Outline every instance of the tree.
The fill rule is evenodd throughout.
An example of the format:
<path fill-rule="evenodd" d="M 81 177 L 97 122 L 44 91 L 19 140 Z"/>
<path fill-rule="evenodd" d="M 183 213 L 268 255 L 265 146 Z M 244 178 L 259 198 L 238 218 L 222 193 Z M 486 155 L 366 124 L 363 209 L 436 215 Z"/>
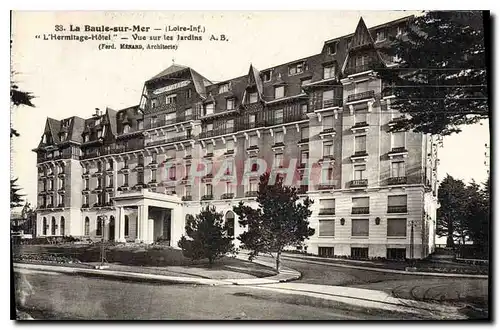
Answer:
<path fill-rule="evenodd" d="M 229 253 L 235 253 L 233 238 L 230 234 L 228 224 L 224 223 L 223 214 L 216 212 L 215 207 L 206 206 L 196 217 L 189 216 L 185 227 L 187 237 L 183 235 L 177 245 L 183 250 L 183 255 L 193 260 L 208 259 L 210 266 L 216 260 L 224 256 Z"/>
<path fill-rule="evenodd" d="M 10 208 L 13 208 L 22 206 L 23 199 L 21 197 L 25 195 L 22 195 L 17 192 L 21 190 L 16 183 L 18 179 L 17 178 L 15 179 L 11 179 L 10 184 Z"/>
<path fill-rule="evenodd" d="M 391 102 L 390 108 L 409 115 L 391 128 L 392 131 L 403 129 L 427 133 L 446 135 L 460 132 L 459 125 L 472 124 L 489 117 L 486 65 L 486 56 L 484 38 L 483 13 L 478 11 L 429 11 L 413 19 L 405 35 L 390 38 L 390 43 L 381 49 L 382 53 L 397 60 L 398 65 L 393 67 L 377 69 L 378 75 L 384 82 L 384 92 L 395 95 Z"/>
<path fill-rule="evenodd" d="M 466 189 L 468 193 L 467 210 L 466 218 L 467 226 L 470 238 L 479 249 L 479 252 L 484 256 L 488 256 L 489 240 L 489 229 L 490 209 L 489 178 L 482 189 L 476 182 L 472 182 Z"/>
<path fill-rule="evenodd" d="M 260 178 L 258 194 L 256 200 L 260 207 L 255 209 L 240 202 L 238 206 L 233 207 L 234 212 L 239 216 L 239 225 L 248 229 L 237 238 L 242 242 L 242 248 L 250 251 L 249 260 L 251 260 L 261 253 L 270 254 L 275 260 L 277 272 L 280 266 L 280 256 L 286 246 L 296 246 L 303 243 L 305 239 L 314 234 L 314 229 L 309 227 L 309 223 L 308 219 L 312 213 L 309 208 L 314 202 L 307 197 L 300 204 L 297 188 L 285 186 L 283 186 L 283 179 L 279 176 L 274 185 L 269 185 L 270 173 L 265 173 Z"/>
<path fill-rule="evenodd" d="M 466 197 L 465 185 L 461 180 L 457 180 L 448 174 L 442 181 L 439 187 L 438 201 L 440 205 L 437 211 L 437 234 L 441 236 L 447 236 L 447 247 L 454 247 L 455 238 L 465 234 L 465 216 L 467 212 L 466 203 L 465 205 Z M 457 231 L 460 233 L 457 235 Z"/>

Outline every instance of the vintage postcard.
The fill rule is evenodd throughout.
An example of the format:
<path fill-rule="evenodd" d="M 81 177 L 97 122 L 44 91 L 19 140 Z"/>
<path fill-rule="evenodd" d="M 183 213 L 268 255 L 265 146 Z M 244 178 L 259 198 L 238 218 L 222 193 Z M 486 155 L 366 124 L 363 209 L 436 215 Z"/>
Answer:
<path fill-rule="evenodd" d="M 490 16 L 488 11 L 322 11 L 12 11 L 11 16 L 11 260 L 14 278 L 12 320 L 489 320 L 490 244 L 489 96 Z"/>

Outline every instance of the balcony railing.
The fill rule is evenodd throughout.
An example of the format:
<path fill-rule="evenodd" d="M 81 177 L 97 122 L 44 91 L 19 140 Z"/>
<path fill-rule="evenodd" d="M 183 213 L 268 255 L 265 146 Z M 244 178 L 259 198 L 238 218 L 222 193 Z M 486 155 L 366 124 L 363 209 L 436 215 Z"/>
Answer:
<path fill-rule="evenodd" d="M 394 149 L 393 147 L 389 153 L 403 153 L 409 151 L 404 147 L 395 147 Z"/>
<path fill-rule="evenodd" d="M 258 191 L 249 191 L 245 192 L 245 197 L 257 197 L 258 195 Z"/>
<path fill-rule="evenodd" d="M 346 76 L 371 70 L 373 69 L 374 65 L 373 63 L 367 63 L 367 64 L 355 66 L 348 67 L 346 68 L 344 73 Z"/>
<path fill-rule="evenodd" d="M 361 128 L 369 126 L 367 122 L 365 121 L 361 122 L 356 122 L 352 128 L 354 129 L 357 128 Z"/>
<path fill-rule="evenodd" d="M 225 193 L 221 195 L 221 199 L 230 199 L 234 198 L 234 193 Z"/>
<path fill-rule="evenodd" d="M 350 157 L 364 157 L 368 156 L 367 151 L 355 151 L 355 153 Z"/>
<path fill-rule="evenodd" d="M 335 185 L 331 184 L 321 184 L 319 185 L 318 186 L 318 190 L 328 190 L 335 189 Z"/>
<path fill-rule="evenodd" d="M 138 150 L 143 148 L 143 146 L 141 145 L 136 145 L 134 146 L 111 146 L 101 147 L 95 150 L 90 151 L 81 156 L 80 159 L 84 159 L 93 158 L 106 155 L 113 154 L 118 154 L 126 152 Z"/>
<path fill-rule="evenodd" d="M 406 119 L 404 116 L 394 117 L 391 121 L 389 121 L 388 125 L 391 126 L 403 121 Z"/>
<path fill-rule="evenodd" d="M 350 187 L 366 187 L 368 184 L 368 180 L 366 179 L 360 179 L 356 180 L 352 180 L 350 183 Z"/>
<path fill-rule="evenodd" d="M 146 143 L 147 146 L 152 146 L 166 144 L 171 143 L 178 142 L 190 139 L 192 138 L 190 134 L 186 134 L 186 135 L 177 136 L 169 138 L 156 141 L 151 141 Z"/>
<path fill-rule="evenodd" d="M 185 195 L 187 196 L 182 196 L 181 200 L 184 201 L 192 201 L 192 196 L 190 195 Z"/>
<path fill-rule="evenodd" d="M 213 200 L 213 195 L 211 194 L 206 194 L 208 195 L 203 195 L 201 198 L 201 200 Z"/>
<path fill-rule="evenodd" d="M 352 207 L 351 214 L 369 214 L 369 207 Z"/>
<path fill-rule="evenodd" d="M 405 205 L 401 205 L 397 206 L 388 206 L 387 213 L 407 213 L 407 206 Z"/>
<path fill-rule="evenodd" d="M 406 184 L 407 182 L 407 177 L 405 176 L 403 177 L 392 177 L 388 178 L 388 183 L 389 185 L 393 185 Z"/>
<path fill-rule="evenodd" d="M 339 99 L 326 99 L 322 101 L 323 107 L 324 108 L 337 107 L 341 105 L 341 100 Z"/>
<path fill-rule="evenodd" d="M 216 136 L 228 134 L 236 132 L 234 127 L 227 127 L 229 128 L 215 129 L 217 130 L 204 131 L 199 134 L 199 138 L 201 139 L 208 138 Z"/>
<path fill-rule="evenodd" d="M 319 211 L 319 215 L 335 215 L 335 208 L 321 208 Z"/>
<path fill-rule="evenodd" d="M 374 90 L 370 90 L 364 92 L 352 94 L 348 96 L 347 102 L 352 102 L 366 99 L 370 99 L 375 97 L 375 92 Z"/>

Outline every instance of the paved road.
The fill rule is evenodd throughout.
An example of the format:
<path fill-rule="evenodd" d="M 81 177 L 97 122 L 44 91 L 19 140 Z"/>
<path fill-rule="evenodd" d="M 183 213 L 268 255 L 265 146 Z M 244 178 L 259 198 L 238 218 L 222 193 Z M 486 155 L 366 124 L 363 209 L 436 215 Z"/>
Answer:
<path fill-rule="evenodd" d="M 185 285 L 162 285 L 113 281 L 101 279 L 79 277 L 53 273 L 34 272 L 22 275 L 29 284 L 25 282 L 19 286 L 25 290 L 24 308 L 21 308 L 37 319 L 150 319 L 215 319 L 219 320 L 242 319 L 265 320 L 275 319 L 284 320 L 340 320 L 363 319 L 405 319 L 409 316 L 394 313 L 368 310 L 338 303 L 330 304 L 326 306 L 320 302 L 298 296 L 236 286 L 220 287 Z"/>

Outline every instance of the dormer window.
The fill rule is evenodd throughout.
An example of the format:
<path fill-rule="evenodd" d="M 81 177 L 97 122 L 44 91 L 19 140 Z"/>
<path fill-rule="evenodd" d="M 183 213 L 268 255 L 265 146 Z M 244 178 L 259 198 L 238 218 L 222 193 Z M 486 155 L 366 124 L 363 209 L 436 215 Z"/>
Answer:
<path fill-rule="evenodd" d="M 331 65 L 324 66 L 323 71 L 323 79 L 327 79 L 334 78 L 335 76 L 335 67 L 333 64 L 329 64 Z"/>
<path fill-rule="evenodd" d="M 404 26 L 398 26 L 397 29 L 397 36 L 400 36 L 406 34 L 406 31 Z"/>
<path fill-rule="evenodd" d="M 338 42 L 336 41 L 328 45 L 327 46 L 327 51 L 328 55 L 334 55 L 336 54 Z"/>
<path fill-rule="evenodd" d="M 88 134 L 84 134 L 83 136 L 83 140 L 84 142 L 88 142 L 89 140 L 89 135 Z"/>
<path fill-rule="evenodd" d="M 376 42 L 380 42 L 385 40 L 386 38 L 386 33 L 385 29 L 381 29 L 376 32 Z"/>
<path fill-rule="evenodd" d="M 124 124 L 123 129 L 123 133 L 129 133 L 130 129 L 130 125 L 128 124 Z"/>
<path fill-rule="evenodd" d="M 45 134 L 43 135 L 42 136 L 42 143 L 45 144 L 47 143 L 47 135 Z"/>
<path fill-rule="evenodd" d="M 258 96 L 257 92 L 252 92 L 248 94 L 248 103 L 256 103 L 258 100 Z"/>
<path fill-rule="evenodd" d="M 158 100 L 155 98 L 156 99 L 152 99 L 151 102 L 151 106 L 153 109 L 157 107 L 158 105 Z"/>
<path fill-rule="evenodd" d="M 141 120 L 139 120 L 137 121 L 138 125 L 138 129 L 141 130 L 142 130 L 144 125 L 143 126 L 143 121 Z"/>
<path fill-rule="evenodd" d="M 186 91 L 186 98 L 189 99 L 192 97 L 192 91 L 193 90 L 189 89 Z"/>
<path fill-rule="evenodd" d="M 296 63 L 289 66 L 288 70 L 288 74 L 290 75 L 294 75 L 299 74 L 307 70 L 307 66 L 305 62 L 298 62 L 300 63 Z"/>
<path fill-rule="evenodd" d="M 218 93 L 220 94 L 225 93 L 229 91 L 229 83 L 225 83 L 220 85 L 219 86 Z"/>
<path fill-rule="evenodd" d="M 177 95 L 175 94 L 170 94 L 172 95 L 167 95 L 166 98 L 166 104 L 174 104 L 176 103 Z"/>
<path fill-rule="evenodd" d="M 283 98 L 285 93 L 285 87 L 283 86 L 276 86 L 274 92 L 275 99 Z"/>
<path fill-rule="evenodd" d="M 101 119 L 99 118 L 95 120 L 95 126 L 96 126 L 100 125 L 101 121 Z"/>
<path fill-rule="evenodd" d="M 271 70 L 264 72 L 262 75 L 263 82 L 267 82 L 271 81 L 272 74 Z"/>
<path fill-rule="evenodd" d="M 235 101 L 234 98 L 229 98 L 227 99 L 226 100 L 226 109 L 229 110 L 234 110 Z"/>
<path fill-rule="evenodd" d="M 98 130 L 97 132 L 97 136 L 98 138 L 102 138 L 103 136 L 103 130 Z"/>
<path fill-rule="evenodd" d="M 66 140 L 67 134 L 66 132 L 61 132 L 60 135 L 60 139 L 63 140 L 61 141 Z"/>
<path fill-rule="evenodd" d="M 205 105 L 205 116 L 210 115 L 214 113 L 214 103 L 209 103 Z"/>

